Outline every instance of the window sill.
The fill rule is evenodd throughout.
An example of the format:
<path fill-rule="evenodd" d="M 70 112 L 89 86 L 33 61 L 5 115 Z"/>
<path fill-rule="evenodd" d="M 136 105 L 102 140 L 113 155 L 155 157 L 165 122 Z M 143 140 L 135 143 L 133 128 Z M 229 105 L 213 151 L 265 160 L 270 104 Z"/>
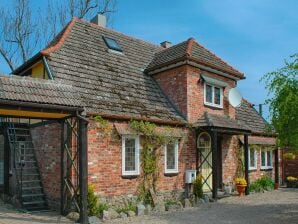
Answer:
<path fill-rule="evenodd" d="M 122 179 L 134 179 L 138 177 L 140 175 L 138 174 L 122 174 Z"/>
<path fill-rule="evenodd" d="M 221 105 L 214 104 L 205 102 L 204 105 L 211 108 L 222 109 L 223 109 L 223 106 Z"/>
<path fill-rule="evenodd" d="M 261 171 L 269 171 L 273 169 L 273 167 L 261 167 Z"/>
<path fill-rule="evenodd" d="M 249 171 L 256 171 L 258 169 L 256 167 L 253 167 L 249 168 Z"/>
<path fill-rule="evenodd" d="M 168 177 L 175 176 L 176 176 L 180 173 L 177 171 L 168 171 L 164 173 L 164 176 L 170 176 Z"/>

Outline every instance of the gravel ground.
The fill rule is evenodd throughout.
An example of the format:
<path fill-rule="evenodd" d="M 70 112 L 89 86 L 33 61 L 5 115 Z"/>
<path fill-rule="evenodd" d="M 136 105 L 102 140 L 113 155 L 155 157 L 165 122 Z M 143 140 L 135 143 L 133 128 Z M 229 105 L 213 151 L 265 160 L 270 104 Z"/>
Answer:
<path fill-rule="evenodd" d="M 205 204 L 195 208 L 189 208 L 182 211 L 161 214 L 156 216 L 151 215 L 140 217 L 136 217 L 124 219 L 113 220 L 105 223 L 114 224 L 176 224 L 180 223 L 187 224 L 220 224 L 218 223 L 227 224 L 273 224 L 298 224 L 298 189 L 281 189 L 272 192 L 260 193 L 254 194 L 241 198 L 235 196 L 221 199 L 214 203 Z"/>
<path fill-rule="evenodd" d="M 62 216 L 58 214 L 53 212 L 33 213 L 31 214 L 22 212 L 14 208 L 12 205 L 3 203 L 4 202 L 0 200 L 0 224 L 55 224 L 59 223 L 64 224 L 69 224 L 73 223 L 73 222 Z"/>

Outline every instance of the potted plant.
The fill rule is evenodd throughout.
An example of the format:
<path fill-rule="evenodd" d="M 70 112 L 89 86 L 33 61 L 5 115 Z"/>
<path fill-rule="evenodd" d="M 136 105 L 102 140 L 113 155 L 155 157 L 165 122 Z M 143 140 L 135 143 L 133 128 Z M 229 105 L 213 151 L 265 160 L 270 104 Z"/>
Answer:
<path fill-rule="evenodd" d="M 298 179 L 297 178 L 292 176 L 289 176 L 286 178 L 287 182 L 287 187 L 290 188 L 294 188 L 298 185 L 297 182 Z"/>
<path fill-rule="evenodd" d="M 236 185 L 236 189 L 239 194 L 240 197 L 244 196 L 245 190 L 247 186 L 247 183 L 245 179 L 243 178 L 237 178 L 234 180 Z"/>

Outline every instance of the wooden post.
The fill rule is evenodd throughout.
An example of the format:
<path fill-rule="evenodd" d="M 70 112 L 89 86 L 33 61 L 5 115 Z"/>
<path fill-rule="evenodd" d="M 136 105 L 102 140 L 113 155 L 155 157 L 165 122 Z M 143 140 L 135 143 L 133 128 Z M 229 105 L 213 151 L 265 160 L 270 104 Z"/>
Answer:
<path fill-rule="evenodd" d="M 7 133 L 4 133 L 4 193 L 7 195 L 9 195 L 9 175 L 10 161 L 10 152 L 9 148 L 8 137 Z M 6 129 L 5 130 L 6 132 Z"/>
<path fill-rule="evenodd" d="M 249 157 L 248 140 L 248 136 L 246 133 L 244 136 L 244 157 L 245 173 L 245 179 L 247 183 L 246 191 L 245 194 L 248 195 L 249 195 Z"/>
<path fill-rule="evenodd" d="M 278 187 L 279 184 L 279 151 L 277 147 L 275 150 L 275 185 L 276 183 Z"/>
<path fill-rule="evenodd" d="M 88 125 L 87 121 L 83 120 L 83 119 L 78 117 L 79 121 L 78 140 L 79 160 L 79 176 L 80 196 L 80 223 L 84 224 L 88 224 L 87 204 L 88 184 L 88 172 L 87 155 L 88 151 L 87 144 L 87 125 Z"/>
<path fill-rule="evenodd" d="M 60 163 L 60 172 L 61 178 L 60 201 L 60 211 L 61 215 L 66 215 L 65 212 L 65 205 L 64 184 L 64 180 L 65 168 L 64 151 L 65 145 L 64 147 L 65 141 L 65 120 L 62 120 L 61 123 L 61 146 Z"/>
<path fill-rule="evenodd" d="M 218 188 L 218 167 L 217 160 L 218 162 L 217 155 L 217 133 L 218 132 L 214 131 L 212 133 L 212 195 L 213 199 L 215 199 L 217 198 Z"/>

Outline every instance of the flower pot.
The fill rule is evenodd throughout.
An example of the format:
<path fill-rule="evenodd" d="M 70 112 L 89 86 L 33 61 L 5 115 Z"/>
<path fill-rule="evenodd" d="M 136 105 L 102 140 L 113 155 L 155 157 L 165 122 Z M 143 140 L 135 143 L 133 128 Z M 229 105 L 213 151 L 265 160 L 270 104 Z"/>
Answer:
<path fill-rule="evenodd" d="M 245 190 L 247 185 L 236 185 L 237 192 L 238 192 L 240 197 L 243 197 L 244 196 Z"/>

